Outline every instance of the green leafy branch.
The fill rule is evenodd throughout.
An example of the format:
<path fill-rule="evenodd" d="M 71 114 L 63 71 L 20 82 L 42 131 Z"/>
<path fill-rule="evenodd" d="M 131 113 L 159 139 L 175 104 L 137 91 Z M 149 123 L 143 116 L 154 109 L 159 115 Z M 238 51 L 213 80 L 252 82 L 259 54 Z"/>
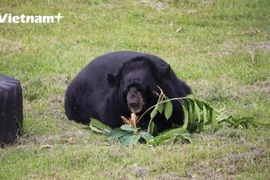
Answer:
<path fill-rule="evenodd" d="M 246 128 L 250 127 L 261 126 L 270 128 L 270 124 L 265 124 L 258 122 L 254 121 L 252 117 L 246 117 L 236 118 L 232 116 L 225 113 L 224 109 L 218 110 L 214 108 L 208 103 L 193 97 L 171 98 L 166 97 L 162 90 L 160 88 L 160 93 L 155 93 L 159 97 L 157 103 L 145 111 L 139 118 L 133 113 L 130 119 L 128 119 L 121 117 L 126 124 L 125 124 L 118 128 L 111 130 L 111 128 L 103 124 L 99 121 L 91 118 L 90 129 L 96 132 L 108 134 L 107 135 L 108 140 L 117 139 L 123 145 L 132 145 L 136 144 L 141 141 L 146 142 L 147 144 L 156 146 L 162 144 L 166 144 L 173 143 L 176 141 L 180 141 L 184 143 L 189 143 L 193 141 L 190 137 L 192 132 L 201 132 L 206 126 L 209 127 L 210 126 L 214 133 L 221 125 L 225 125 L 232 128 L 236 128 L 241 127 Z M 178 101 L 182 106 L 184 114 L 184 124 L 180 127 L 179 125 L 173 124 L 172 129 L 166 131 L 161 133 L 154 137 L 155 134 L 157 134 L 158 127 L 153 120 L 158 113 L 163 114 L 167 121 L 170 118 L 173 112 L 173 106 L 172 101 Z M 150 120 L 148 126 L 147 131 L 142 130 L 141 128 L 137 128 L 136 125 L 148 111 L 151 111 L 150 116 Z"/>

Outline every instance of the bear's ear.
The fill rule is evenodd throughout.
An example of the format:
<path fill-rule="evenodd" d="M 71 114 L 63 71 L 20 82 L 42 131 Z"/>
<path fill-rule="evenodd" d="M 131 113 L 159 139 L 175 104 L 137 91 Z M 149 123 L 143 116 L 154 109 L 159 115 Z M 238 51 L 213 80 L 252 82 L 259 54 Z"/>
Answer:
<path fill-rule="evenodd" d="M 108 75 L 107 73 L 107 82 L 110 87 L 113 87 L 120 84 L 119 79 L 118 81 L 117 75 L 114 75 L 109 73 Z"/>

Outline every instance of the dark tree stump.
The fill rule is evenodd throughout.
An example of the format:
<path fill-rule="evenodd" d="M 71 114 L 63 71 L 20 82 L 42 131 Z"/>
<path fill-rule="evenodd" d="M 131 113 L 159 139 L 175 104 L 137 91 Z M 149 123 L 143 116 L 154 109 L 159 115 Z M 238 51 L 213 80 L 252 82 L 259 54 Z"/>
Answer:
<path fill-rule="evenodd" d="M 22 89 L 19 81 L 11 77 L 10 77 L 0 74 L 0 145 L 2 146 L 5 144 L 12 144 L 15 139 L 20 132 L 20 129 L 22 125 L 23 119 L 23 110 Z"/>

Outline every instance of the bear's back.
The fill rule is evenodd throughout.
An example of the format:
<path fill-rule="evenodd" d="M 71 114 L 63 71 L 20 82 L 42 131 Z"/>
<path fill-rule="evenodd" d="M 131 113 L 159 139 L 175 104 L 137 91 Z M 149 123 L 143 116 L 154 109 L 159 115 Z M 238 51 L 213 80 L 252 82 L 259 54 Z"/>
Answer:
<path fill-rule="evenodd" d="M 144 57 L 151 60 L 153 62 L 162 66 L 164 66 L 167 64 L 165 61 L 158 57 L 153 55 L 143 53 L 132 51 L 116 51 L 118 52 L 113 52 L 102 55 L 98 57 L 97 57 L 93 60 L 78 74 L 76 78 L 79 78 L 81 82 L 84 79 L 89 82 L 94 83 L 99 83 L 94 85 L 102 84 L 104 85 L 107 81 L 107 74 L 116 74 L 118 70 L 122 67 L 123 63 L 127 62 L 128 61 L 137 57 Z"/>

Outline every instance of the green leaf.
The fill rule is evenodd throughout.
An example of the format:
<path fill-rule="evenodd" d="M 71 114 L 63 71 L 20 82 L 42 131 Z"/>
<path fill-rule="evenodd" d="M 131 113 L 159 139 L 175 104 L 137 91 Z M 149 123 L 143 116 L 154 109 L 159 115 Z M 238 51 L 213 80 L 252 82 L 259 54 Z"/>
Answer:
<path fill-rule="evenodd" d="M 148 125 L 148 127 L 147 132 L 153 135 L 157 134 L 158 128 L 156 124 L 151 120 Z"/>
<path fill-rule="evenodd" d="M 203 116 L 204 124 L 208 124 L 209 119 L 208 118 L 208 112 L 205 105 L 203 105 Z"/>
<path fill-rule="evenodd" d="M 178 135 L 183 133 L 187 133 L 188 131 L 188 130 L 181 128 L 175 128 L 177 129 L 172 129 L 164 132 L 159 135 L 165 135 L 168 136 L 166 135 L 171 136 Z"/>
<path fill-rule="evenodd" d="M 156 146 L 161 144 L 165 144 L 172 143 L 176 140 L 181 140 L 183 142 L 188 143 L 186 142 L 191 142 L 191 139 L 189 137 L 190 135 L 186 129 L 180 128 L 176 128 L 178 129 L 167 130 L 169 131 L 164 132 L 157 136 L 155 138 L 148 141 L 148 144 Z"/>
<path fill-rule="evenodd" d="M 150 115 L 150 118 L 153 119 L 156 115 L 158 111 L 158 106 L 156 105 L 154 109 L 152 111 Z"/>
<path fill-rule="evenodd" d="M 97 133 L 106 134 L 105 132 L 90 124 L 89 126 L 90 130 L 91 130 Z"/>
<path fill-rule="evenodd" d="M 129 134 L 128 134 L 124 136 L 122 136 L 119 140 L 121 145 L 133 145 L 137 144 L 139 139 L 140 139 L 141 136 L 140 135 L 136 135 L 136 134 L 131 133 Z"/>
<path fill-rule="evenodd" d="M 213 130 L 216 130 L 217 125 L 216 112 L 213 108 L 211 111 L 211 126 Z"/>
<path fill-rule="evenodd" d="M 199 123 L 200 123 L 202 119 L 201 117 L 201 113 L 202 111 L 197 102 L 198 101 L 194 101 L 194 110 L 196 114 L 193 116 L 196 116 L 196 120 L 197 118 Z"/>
<path fill-rule="evenodd" d="M 184 107 L 183 103 L 182 106 L 184 114 L 184 123 L 183 128 L 186 129 L 188 128 L 189 120 L 189 114 L 187 109 L 185 105 Z"/>
<path fill-rule="evenodd" d="M 205 102 L 202 101 L 198 99 L 194 98 L 193 97 L 193 101 L 198 105 L 200 109 L 203 109 L 203 106 Z"/>
<path fill-rule="evenodd" d="M 248 128 L 249 124 L 250 126 L 252 122 L 250 120 L 254 119 L 252 118 L 247 118 L 244 117 L 240 118 L 232 118 L 233 124 L 231 125 L 235 128 L 236 128 L 240 125 L 245 128 Z"/>
<path fill-rule="evenodd" d="M 149 133 L 142 130 L 140 131 L 139 132 L 140 135 L 146 142 L 152 139 L 154 139 L 154 136 L 153 136 Z"/>
<path fill-rule="evenodd" d="M 165 116 L 167 120 L 171 117 L 173 110 L 173 106 L 171 101 L 169 101 L 165 103 Z"/>
<path fill-rule="evenodd" d="M 193 101 L 189 100 L 191 99 L 186 99 L 188 100 L 189 107 L 188 105 L 189 120 L 189 124 L 193 126 L 194 124 L 195 118 L 194 120 L 193 109 L 193 103 L 194 105 Z"/>
<path fill-rule="evenodd" d="M 170 138 L 166 136 L 156 136 L 155 138 L 148 141 L 147 140 L 147 144 L 151 145 L 156 146 L 163 144 L 165 144 L 169 142 L 170 142 Z"/>
<path fill-rule="evenodd" d="M 91 120 L 89 126 L 91 130 L 95 131 L 95 132 L 108 134 L 111 130 L 112 129 L 108 126 L 104 124 L 98 120 L 94 118 L 90 118 Z"/>
<path fill-rule="evenodd" d="M 161 115 L 163 112 L 165 107 L 164 103 L 160 103 L 162 104 L 158 104 L 158 111 Z"/>
<path fill-rule="evenodd" d="M 176 138 L 182 142 L 183 143 L 192 143 L 192 139 L 190 137 L 191 134 L 189 133 L 181 133 L 183 134 L 179 134 Z"/>
<path fill-rule="evenodd" d="M 131 132 L 135 132 L 139 130 L 141 128 L 136 128 L 130 125 L 126 124 L 122 125 L 120 128 L 123 130 Z"/>
<path fill-rule="evenodd" d="M 263 123 L 256 121 L 254 121 L 254 124 L 258 126 L 269 128 L 270 128 L 270 123 Z M 253 118 L 252 117 L 252 119 L 253 119 Z"/>
<path fill-rule="evenodd" d="M 109 140 L 113 139 L 117 139 L 121 137 L 131 133 L 130 131 L 126 131 L 121 129 L 122 128 L 117 128 L 113 129 L 107 136 L 108 141 Z"/>
<path fill-rule="evenodd" d="M 232 117 L 232 115 L 227 115 L 222 112 L 223 113 L 218 113 L 217 116 L 217 124 L 218 124 L 225 121 L 229 121 Z"/>

